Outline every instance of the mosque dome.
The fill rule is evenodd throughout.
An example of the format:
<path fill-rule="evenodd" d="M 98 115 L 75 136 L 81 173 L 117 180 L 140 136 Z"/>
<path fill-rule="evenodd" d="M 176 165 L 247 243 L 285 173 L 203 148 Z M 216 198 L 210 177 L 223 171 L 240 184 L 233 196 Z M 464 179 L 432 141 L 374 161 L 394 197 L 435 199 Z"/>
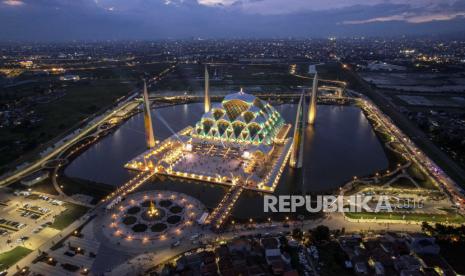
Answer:
<path fill-rule="evenodd" d="M 268 103 L 250 94 L 245 93 L 241 90 L 240 92 L 230 94 L 225 97 L 221 103 L 214 104 L 209 112 L 205 113 L 195 127 L 192 134 L 195 137 L 200 137 L 213 139 L 230 142 L 238 142 L 269 145 L 278 133 L 284 121 L 279 113 Z"/>

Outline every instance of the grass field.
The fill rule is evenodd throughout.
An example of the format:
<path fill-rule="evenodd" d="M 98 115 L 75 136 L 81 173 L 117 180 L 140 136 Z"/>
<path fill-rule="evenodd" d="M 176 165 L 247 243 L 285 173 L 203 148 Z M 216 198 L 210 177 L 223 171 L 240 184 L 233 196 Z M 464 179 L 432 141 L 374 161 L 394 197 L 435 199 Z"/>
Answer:
<path fill-rule="evenodd" d="M 267 92 L 271 91 L 278 92 L 285 92 L 294 89 L 302 85 L 310 86 L 312 82 L 307 80 L 296 77 L 289 74 L 289 65 L 285 64 L 280 64 L 258 65 L 219 65 L 209 66 L 210 80 L 210 86 L 212 91 L 225 91 L 237 90 L 241 87 L 250 92 Z M 204 85 L 204 69 L 203 65 L 195 64 L 179 64 L 175 71 L 160 82 L 157 86 L 157 90 L 184 91 L 188 91 L 192 92 L 201 91 Z"/>
<path fill-rule="evenodd" d="M 453 223 L 465 223 L 465 218 L 460 215 L 455 213 L 443 214 L 436 214 L 410 213 L 374 213 L 366 212 L 356 213 L 346 212 L 344 213 L 348 218 L 355 219 L 369 219 L 392 220 L 401 220 L 419 222 L 424 222 L 442 223 L 446 222 Z"/>
<path fill-rule="evenodd" d="M 99 111 L 109 107 L 116 99 L 127 94 L 132 87 L 127 84 L 111 81 L 93 81 L 86 83 L 84 82 L 71 85 L 66 88 L 66 95 L 58 100 L 45 104 L 35 106 L 34 111 L 41 120 L 38 124 L 28 128 L 1 129 L 0 134 L 0 142 L 8 147 L 3 150 L 0 159 L 0 165 L 5 164 L 15 159 L 24 153 L 36 149 L 39 145 L 49 141 L 71 128 L 76 127 L 82 120 Z M 21 144 L 16 144 L 18 140 Z"/>
<path fill-rule="evenodd" d="M 33 251 L 29 249 L 21 246 L 18 246 L 13 249 L 9 251 L 0 254 L 0 269 L 6 269 Z"/>
<path fill-rule="evenodd" d="M 79 218 L 85 214 L 88 210 L 89 208 L 79 205 L 68 203 L 65 206 L 67 209 L 57 216 L 54 221 L 50 226 L 50 227 L 58 230 L 62 230 Z"/>
<path fill-rule="evenodd" d="M 82 194 L 88 195 L 93 197 L 95 199 L 90 203 L 95 204 L 99 201 L 109 193 L 115 189 L 109 185 L 95 182 L 77 178 L 71 178 L 64 175 L 59 178 L 60 185 L 63 185 L 63 190 L 67 195 Z"/>
<path fill-rule="evenodd" d="M 45 77 L 28 75 L 22 77 L 33 81 L 14 87 L 0 89 L 0 96 L 8 95 L 4 100 L 11 100 L 15 97 L 37 96 L 43 91 L 47 91 L 50 85 L 66 94 L 64 96 L 51 102 L 43 104 L 33 104 L 28 110 L 33 111 L 41 121 L 29 127 L 0 128 L 0 172 L 12 168 L 15 164 L 11 164 L 9 168 L 5 165 L 19 158 L 26 159 L 36 156 L 43 146 L 51 140 L 64 134 L 71 129 L 78 127 L 83 120 L 108 108 L 119 98 L 126 95 L 134 88 L 140 84 L 140 80 L 144 73 L 154 75 L 164 70 L 168 65 L 163 63 L 147 64 L 130 67 L 124 66 L 114 68 L 75 70 L 68 70 L 67 74 L 77 74 L 81 76 L 81 80 L 77 82 L 64 82 L 58 81 L 58 76 L 49 76 Z"/>

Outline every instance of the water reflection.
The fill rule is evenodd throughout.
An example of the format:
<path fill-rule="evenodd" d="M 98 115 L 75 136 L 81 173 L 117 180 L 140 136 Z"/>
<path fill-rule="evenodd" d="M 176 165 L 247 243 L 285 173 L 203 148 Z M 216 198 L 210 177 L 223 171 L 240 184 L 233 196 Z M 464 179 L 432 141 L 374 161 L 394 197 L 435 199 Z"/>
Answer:
<path fill-rule="evenodd" d="M 386 168 L 388 163 L 381 145 L 367 120 L 359 108 L 351 106 L 342 106 L 320 105 L 314 127 L 306 127 L 304 166 L 302 170 L 286 169 L 274 194 L 303 194 L 324 192 L 338 187 L 356 175 L 366 175 Z M 123 165 L 129 160 L 146 149 L 143 128 L 143 114 L 138 114 L 127 121 L 113 133 L 106 137 L 75 159 L 64 171 L 67 176 L 79 178 L 112 185 L 121 185 L 131 177 L 131 173 L 124 169 Z M 197 103 L 159 108 L 152 111 L 156 139 L 164 139 L 188 125 L 193 125 L 201 116 L 203 112 L 203 104 Z M 186 193 L 199 199 L 208 207 L 214 207 L 220 200 L 225 190 L 224 187 L 208 184 L 162 177 L 155 177 L 153 181 L 144 186 L 143 189 L 167 189 Z M 262 196 L 253 192 L 246 192 L 240 198 L 232 215 L 239 217 L 252 216 L 257 217 L 268 216 L 262 212 L 263 207 Z M 290 104 L 285 104 L 276 107 L 285 120 L 292 123 L 295 118 L 296 105 Z"/>

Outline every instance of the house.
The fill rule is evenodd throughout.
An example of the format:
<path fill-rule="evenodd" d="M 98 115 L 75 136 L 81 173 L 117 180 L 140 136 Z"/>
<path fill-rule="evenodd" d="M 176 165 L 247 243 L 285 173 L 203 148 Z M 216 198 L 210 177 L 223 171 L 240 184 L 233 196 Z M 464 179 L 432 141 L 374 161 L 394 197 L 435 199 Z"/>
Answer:
<path fill-rule="evenodd" d="M 410 249 L 413 253 L 420 254 L 431 254 L 435 255 L 439 254 L 440 250 L 440 246 L 435 243 L 435 239 L 436 238 L 423 235 L 413 235 L 408 237 L 407 241 Z"/>
<path fill-rule="evenodd" d="M 402 270 L 409 271 L 420 270 L 422 266 L 420 261 L 415 257 L 411 255 L 403 255 L 399 257 L 394 261 L 394 268 L 399 272 L 404 271 Z"/>
<path fill-rule="evenodd" d="M 367 275 L 368 273 L 368 268 L 365 262 L 357 262 L 355 265 L 354 270 L 356 274 L 361 275 Z"/>

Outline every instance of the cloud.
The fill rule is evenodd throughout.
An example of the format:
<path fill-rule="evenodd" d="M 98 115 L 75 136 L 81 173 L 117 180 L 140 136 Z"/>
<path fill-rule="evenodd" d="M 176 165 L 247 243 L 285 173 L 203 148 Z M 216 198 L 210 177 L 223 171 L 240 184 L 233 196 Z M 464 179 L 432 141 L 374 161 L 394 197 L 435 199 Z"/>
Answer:
<path fill-rule="evenodd" d="M 240 1 L 234 0 L 198 0 L 198 3 L 201 5 L 213 7 L 218 6 L 230 6 L 239 2 Z"/>
<path fill-rule="evenodd" d="M 432 22 L 435 21 L 446 21 L 465 17 L 465 12 L 436 13 L 426 14 L 417 14 L 408 12 L 406 13 L 398 14 L 394 15 L 377 17 L 367 19 L 359 20 L 347 20 L 342 22 L 342 24 L 347 25 L 367 24 L 372 23 L 383 22 L 398 21 L 402 21 L 415 24 Z"/>
<path fill-rule="evenodd" d="M 464 20 L 451 20 L 465 17 L 465 0 L 0 0 L 0 40 L 39 40 L 104 39 L 153 39 L 202 37 L 207 38 L 246 37 L 315 37 L 363 35 L 369 36 L 382 34 L 391 35 L 465 32 Z M 5 8 L 7 4 L 11 6 L 13 2 L 22 2 L 21 8 Z M 436 21 L 435 25 L 427 24 L 411 24 Z M 373 22 L 391 22 L 384 24 L 366 24 Z"/>
<path fill-rule="evenodd" d="M 11 6 L 20 6 L 24 5 L 24 2 L 20 0 L 5 0 L 2 2 L 4 5 Z"/>
<path fill-rule="evenodd" d="M 341 9 L 360 6 L 367 7 L 373 7 L 379 5 L 400 5 L 415 9 L 434 9 L 440 7 L 449 7 L 462 0 L 325 0 L 242 0 L 197 0 L 198 4 L 213 7 L 234 7 L 246 13 L 252 13 L 266 15 L 272 15 L 287 14 L 311 11 L 325 11 Z"/>

